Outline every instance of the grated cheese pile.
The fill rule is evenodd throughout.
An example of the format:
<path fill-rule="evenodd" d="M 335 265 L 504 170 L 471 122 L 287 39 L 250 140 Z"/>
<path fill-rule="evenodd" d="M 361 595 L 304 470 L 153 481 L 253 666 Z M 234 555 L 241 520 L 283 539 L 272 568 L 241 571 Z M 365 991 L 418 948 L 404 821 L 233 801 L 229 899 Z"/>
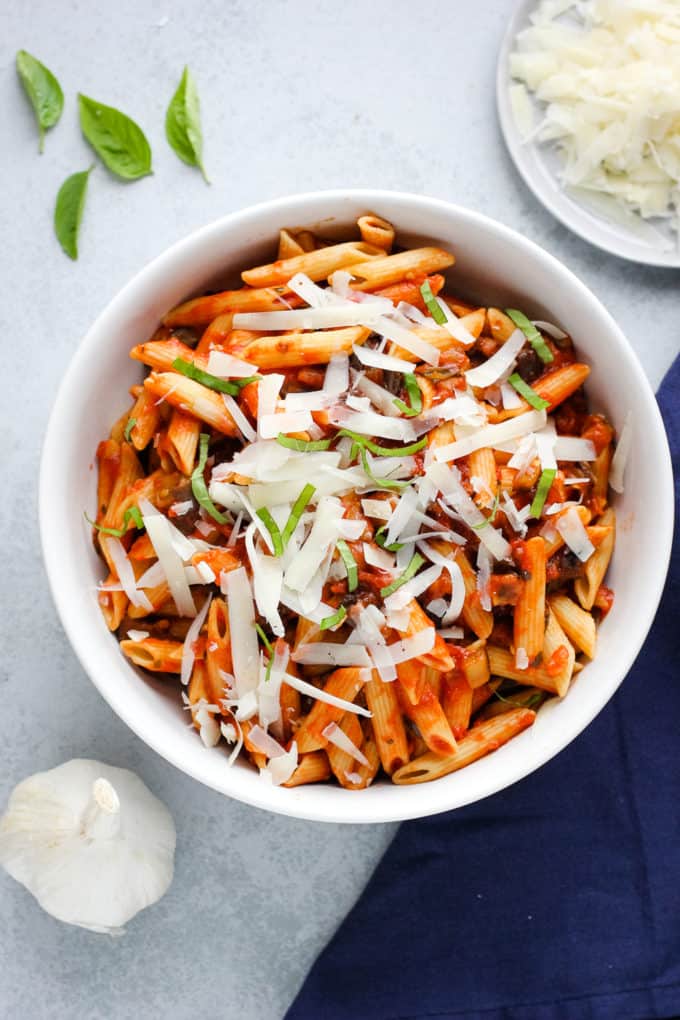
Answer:
<path fill-rule="evenodd" d="M 510 73 L 519 84 L 511 86 L 510 99 L 517 124 L 525 140 L 555 143 L 565 160 L 561 175 L 565 187 L 600 213 L 626 225 L 642 224 L 632 213 L 669 220 L 677 232 L 679 227 L 680 135 L 680 4 L 675 0 L 587 0 L 575 4 L 564 0 L 542 0 L 531 18 L 532 25 L 518 34 L 510 62 Z M 529 92 L 542 104 L 543 119 L 534 127 L 534 111 Z"/>

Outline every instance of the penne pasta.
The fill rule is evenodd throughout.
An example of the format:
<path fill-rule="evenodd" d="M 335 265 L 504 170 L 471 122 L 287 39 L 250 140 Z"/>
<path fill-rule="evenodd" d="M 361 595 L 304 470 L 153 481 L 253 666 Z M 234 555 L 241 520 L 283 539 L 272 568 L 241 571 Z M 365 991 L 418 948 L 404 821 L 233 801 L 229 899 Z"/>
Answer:
<path fill-rule="evenodd" d="M 374 672 L 370 681 L 366 683 L 364 689 L 367 705 L 372 714 L 373 733 L 383 769 L 390 776 L 399 767 L 407 762 L 409 757 L 407 736 L 394 683 L 384 683 Z"/>
<path fill-rule="evenodd" d="M 394 774 L 392 778 L 397 785 L 407 785 L 425 782 L 440 778 L 468 765 L 498 748 L 512 738 L 533 724 L 537 714 L 529 709 L 519 708 L 512 711 L 474 726 L 458 744 L 455 751 L 445 757 L 429 752 L 413 760 Z"/>
<path fill-rule="evenodd" d="M 357 222 L 362 240 L 367 244 L 381 249 L 389 254 L 392 248 L 395 237 L 395 230 L 393 225 L 388 221 L 372 213 L 359 217 Z"/>
<path fill-rule="evenodd" d="M 527 663 L 532 663 L 543 649 L 545 629 L 545 611 L 546 565 L 547 559 L 545 542 L 539 535 L 526 542 L 521 564 L 524 577 L 524 583 L 514 610 L 514 646 L 518 659 L 523 653 Z"/>
<path fill-rule="evenodd" d="M 549 598 L 549 605 L 556 619 L 573 645 L 591 659 L 595 657 L 596 641 L 596 626 L 592 615 L 567 596 L 559 593 Z"/>
<path fill-rule="evenodd" d="M 357 259 L 354 263 L 346 262 L 343 267 L 354 277 L 353 289 L 365 291 L 392 285 L 412 275 L 428 275 L 439 272 L 454 264 L 456 258 L 450 253 L 436 247 L 425 247 L 387 256 L 383 251 L 376 257 L 369 259 Z"/>
<path fill-rule="evenodd" d="M 287 283 L 299 273 L 303 273 L 313 281 L 323 280 L 337 270 L 348 268 L 385 255 L 384 250 L 362 242 L 347 242 L 304 253 L 285 260 L 247 270 L 241 274 L 244 283 L 256 288 L 270 287 Z"/>
<path fill-rule="evenodd" d="M 574 583 L 574 589 L 581 607 L 586 610 L 592 610 L 599 589 L 604 579 L 613 551 L 615 539 L 615 510 L 610 507 L 598 520 L 598 526 L 611 529 L 595 551 L 585 563 L 582 577 L 577 578 Z"/>

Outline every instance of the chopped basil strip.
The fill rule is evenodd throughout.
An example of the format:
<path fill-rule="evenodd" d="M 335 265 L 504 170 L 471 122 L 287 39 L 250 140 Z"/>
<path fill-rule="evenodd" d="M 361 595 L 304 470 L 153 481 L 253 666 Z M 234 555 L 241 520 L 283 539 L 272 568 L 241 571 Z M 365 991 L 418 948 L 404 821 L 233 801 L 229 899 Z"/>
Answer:
<path fill-rule="evenodd" d="M 136 418 L 130 417 L 125 427 L 124 433 L 124 437 L 126 441 L 130 441 L 132 429 L 133 429 L 137 422 Z"/>
<path fill-rule="evenodd" d="M 123 521 L 123 528 L 117 529 L 103 526 L 90 519 L 86 512 L 84 515 L 89 524 L 103 534 L 109 535 L 113 537 L 121 538 L 129 529 L 129 522 L 132 520 L 136 529 L 141 530 L 145 529 L 141 513 L 137 506 L 127 508 L 124 514 Z"/>
<path fill-rule="evenodd" d="M 544 506 L 550 489 L 556 474 L 556 469 L 549 468 L 543 471 L 540 477 L 535 495 L 530 508 L 530 517 L 535 518 L 540 518 Z"/>
<path fill-rule="evenodd" d="M 360 452 L 363 470 L 366 474 L 377 487 L 382 488 L 399 490 L 408 485 L 408 481 L 395 480 L 376 476 L 372 471 L 368 462 L 367 452 L 365 446 L 361 445 Z"/>
<path fill-rule="evenodd" d="M 550 402 L 539 396 L 528 383 L 526 383 L 518 373 L 513 373 L 507 380 L 519 394 L 533 407 L 539 411 L 550 406 Z"/>
<path fill-rule="evenodd" d="M 255 626 L 256 631 L 269 654 L 272 655 L 273 653 L 273 647 L 271 641 L 267 637 L 263 629 L 256 621 Z"/>
<path fill-rule="evenodd" d="M 240 389 L 251 382 L 258 380 L 261 376 L 255 376 L 234 380 L 224 380 L 201 369 L 197 365 L 177 357 L 172 364 L 173 369 L 211 389 L 234 396 L 239 395 Z"/>
<path fill-rule="evenodd" d="M 386 545 L 385 538 L 388 526 L 387 523 L 378 528 L 374 536 L 376 544 L 381 548 L 391 552 L 395 552 L 402 548 L 405 543 L 393 542 L 392 544 Z"/>
<path fill-rule="evenodd" d="M 24 50 L 19 50 L 16 55 L 16 67 L 23 87 L 32 105 L 39 128 L 39 151 L 43 153 L 45 131 L 57 123 L 63 111 L 64 97 L 60 84 L 50 70 L 36 58 Z"/>
<path fill-rule="evenodd" d="M 330 616 L 323 618 L 319 624 L 320 630 L 325 630 L 333 627 L 343 621 L 347 615 L 347 611 L 344 606 L 340 606 L 336 612 Z"/>
<path fill-rule="evenodd" d="M 427 279 L 421 286 L 420 291 L 427 308 L 435 322 L 439 325 L 443 325 L 447 322 L 447 317 L 437 301 L 431 289 L 430 283 Z"/>
<path fill-rule="evenodd" d="M 284 544 L 281 532 L 277 524 L 268 508 L 264 507 L 256 511 L 257 515 L 264 524 L 268 531 L 272 540 L 274 555 L 278 557 L 282 556 L 284 549 Z"/>
<path fill-rule="evenodd" d="M 304 487 L 294 503 L 288 519 L 285 525 L 281 536 L 283 544 L 283 548 L 285 549 L 296 528 L 303 513 L 317 488 L 309 482 Z"/>
<path fill-rule="evenodd" d="M 522 331 L 541 360 L 546 364 L 551 363 L 554 359 L 552 352 L 542 336 L 533 324 L 521 311 L 514 309 L 505 309 L 506 313 L 516 326 Z"/>
<path fill-rule="evenodd" d="M 399 398 L 394 398 L 393 402 L 402 413 L 408 417 L 413 417 L 420 413 L 422 409 L 422 396 L 415 374 L 411 373 L 405 373 L 403 377 L 405 385 L 410 402 L 410 406 Z"/>
<path fill-rule="evenodd" d="M 355 447 L 365 447 L 372 453 L 379 456 L 406 456 L 413 455 L 426 447 L 427 443 L 427 437 L 407 445 L 398 447 L 383 447 L 364 436 L 347 429 L 342 429 L 336 434 L 336 438 L 341 437 L 348 437 L 352 439 Z"/>
<path fill-rule="evenodd" d="M 194 497 L 202 508 L 219 524 L 226 524 L 231 518 L 217 510 L 209 495 L 207 486 L 203 474 L 208 455 L 209 435 L 201 432 L 199 444 L 199 461 L 191 476 L 191 484 Z"/>
<path fill-rule="evenodd" d="M 412 578 L 416 574 L 420 567 L 425 561 L 421 554 L 415 553 L 405 570 L 400 576 L 391 582 L 391 584 L 381 589 L 380 594 L 384 599 L 393 593 Z"/>
<path fill-rule="evenodd" d="M 331 439 L 311 440 L 310 441 L 289 437 L 282 433 L 279 433 L 276 438 L 277 442 L 284 447 L 299 452 L 311 452 L 327 450 L 330 446 L 332 441 Z"/>
<path fill-rule="evenodd" d="M 337 541 L 337 547 L 346 569 L 347 573 L 348 591 L 351 592 L 357 589 L 358 583 L 358 569 L 356 561 L 350 549 L 345 540 L 341 539 Z"/>

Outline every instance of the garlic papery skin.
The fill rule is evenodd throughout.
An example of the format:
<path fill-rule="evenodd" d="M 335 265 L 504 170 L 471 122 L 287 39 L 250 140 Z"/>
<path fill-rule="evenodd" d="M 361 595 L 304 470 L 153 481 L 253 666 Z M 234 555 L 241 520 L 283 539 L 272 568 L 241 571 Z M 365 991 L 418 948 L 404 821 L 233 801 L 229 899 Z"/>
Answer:
<path fill-rule="evenodd" d="M 27 778 L 14 789 L 0 824 L 0 864 L 33 894 L 43 908 L 59 920 L 101 933 L 122 934 L 124 925 L 139 911 L 159 900 L 172 882 L 176 836 L 174 822 L 168 810 L 134 773 L 91 760 L 75 759 L 53 769 Z"/>

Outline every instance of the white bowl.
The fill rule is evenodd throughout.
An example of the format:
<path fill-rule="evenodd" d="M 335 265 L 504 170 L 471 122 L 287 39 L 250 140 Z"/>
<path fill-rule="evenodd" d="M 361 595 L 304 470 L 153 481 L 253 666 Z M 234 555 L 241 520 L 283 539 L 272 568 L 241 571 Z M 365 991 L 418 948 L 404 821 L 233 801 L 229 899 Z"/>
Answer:
<path fill-rule="evenodd" d="M 643 371 L 621 331 L 594 295 L 556 259 L 517 233 L 481 215 L 440 201 L 408 194 L 365 190 L 319 192 L 280 199 L 226 216 L 180 241 L 142 270 L 109 304 L 82 342 L 61 385 L 46 433 L 40 477 L 40 525 L 47 572 L 60 618 L 81 663 L 114 711 L 147 743 L 170 762 L 209 787 L 256 806 L 307 819 L 353 823 L 401 820 L 449 810 L 493 794 L 538 768 L 573 740 L 606 704 L 632 665 L 655 615 L 667 568 L 672 536 L 673 501 L 670 457 L 659 411 Z M 95 514 L 95 448 L 129 403 L 128 388 L 142 377 L 142 368 L 127 357 L 130 348 L 150 335 L 164 312 L 184 298 L 272 256 L 279 227 L 318 226 L 327 234 L 342 236 L 366 210 L 393 220 L 402 242 L 435 242 L 454 251 L 458 261 L 450 275 L 452 290 L 490 304 L 519 307 L 563 326 L 574 338 L 581 356 L 594 366 L 588 386 L 592 407 L 604 410 L 619 430 L 629 409 L 634 413 L 634 440 L 626 474 L 626 493 L 616 500 L 619 524 L 616 550 L 607 583 L 616 590 L 614 606 L 600 628 L 597 658 L 577 677 L 566 699 L 542 707 L 534 726 L 496 752 L 459 772 L 417 788 L 380 782 L 364 791 L 351 792 L 329 784 L 287 789 L 268 786 L 251 767 L 241 762 L 227 769 L 224 751 L 205 749 L 181 708 L 177 682 L 151 682 L 128 663 L 104 624 L 94 592 L 103 572 L 83 520 L 83 510 Z"/>

